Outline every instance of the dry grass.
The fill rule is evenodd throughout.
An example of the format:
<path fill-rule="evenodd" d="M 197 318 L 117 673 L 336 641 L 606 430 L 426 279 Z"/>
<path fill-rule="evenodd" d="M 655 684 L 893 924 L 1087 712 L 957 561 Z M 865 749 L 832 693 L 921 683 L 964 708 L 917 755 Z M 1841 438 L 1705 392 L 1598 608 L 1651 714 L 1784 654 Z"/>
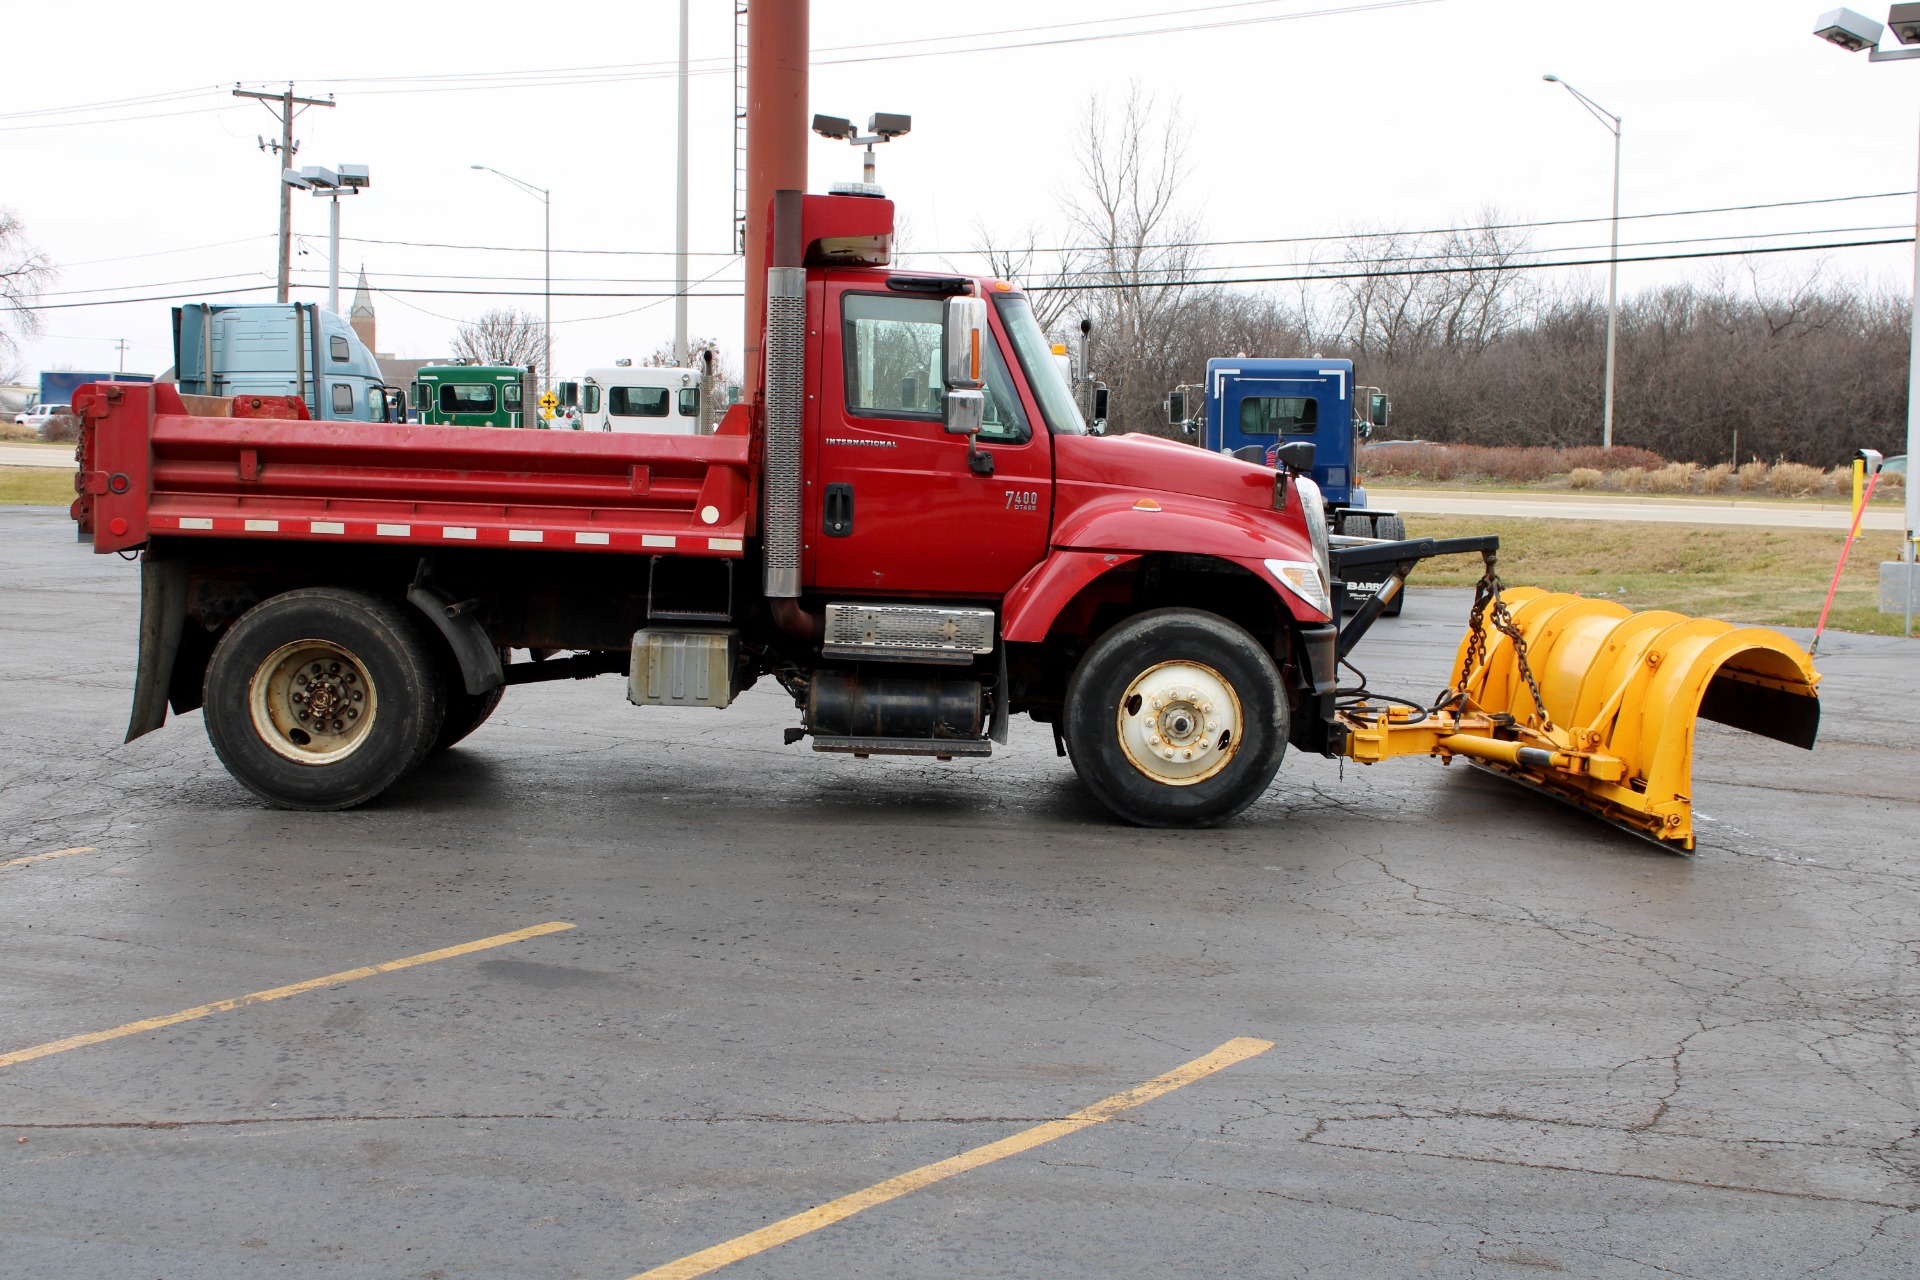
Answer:
<path fill-rule="evenodd" d="M 1611 598 L 1635 610 L 1664 609 L 1759 625 L 1810 627 L 1815 625 L 1845 534 L 1820 530 L 1785 530 L 1731 526 L 1699 527 L 1650 522 L 1593 522 L 1546 519 L 1409 516 L 1409 537 L 1451 537 L 1493 532 L 1501 537 L 1500 572 L 1505 583 Z M 1898 555 L 1899 534 L 1871 532 L 1855 543 L 1835 603 L 1830 627 L 1882 634 L 1898 634 L 1903 618 L 1877 613 L 1878 562 Z M 1476 557 L 1453 557 L 1421 564 L 1410 581 L 1418 585 L 1468 586 L 1478 579 L 1481 565 Z"/>
<path fill-rule="evenodd" d="M 68 506 L 74 499 L 74 476 L 71 470 L 48 467 L 0 466 L 0 505 Z"/>
<path fill-rule="evenodd" d="M 1645 450 L 1622 446 L 1611 449 L 1504 448 L 1428 445 L 1363 449 L 1358 465 L 1364 481 L 1382 486 L 1486 487 L 1686 495 L 1744 494 L 1774 498 L 1846 498 L 1852 493 L 1851 466 L 1828 470 L 1793 462 L 1702 465 L 1690 462 L 1669 462 Z M 1887 475 L 1875 495 L 1875 500 L 1900 501 L 1901 477 Z"/>

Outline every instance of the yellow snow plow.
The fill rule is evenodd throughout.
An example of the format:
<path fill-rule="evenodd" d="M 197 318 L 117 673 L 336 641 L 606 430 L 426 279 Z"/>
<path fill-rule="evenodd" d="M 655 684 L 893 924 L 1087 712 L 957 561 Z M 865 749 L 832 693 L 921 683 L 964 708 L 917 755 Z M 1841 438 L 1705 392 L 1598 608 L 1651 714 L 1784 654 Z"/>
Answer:
<path fill-rule="evenodd" d="M 1579 807 L 1678 852 L 1694 849 L 1691 770 L 1695 719 L 1704 718 L 1811 750 L 1818 727 L 1817 675 L 1808 652 L 1779 632 L 1665 611 L 1633 612 L 1614 602 L 1524 588 L 1502 589 L 1494 569 L 1495 538 L 1377 544 L 1345 551 L 1349 564 L 1391 565 L 1389 600 L 1415 562 L 1430 555 L 1478 549 L 1487 561 L 1447 691 L 1427 708 L 1362 694 L 1339 701 L 1336 714 L 1345 731 L 1342 754 L 1365 764 L 1403 755 L 1432 755 L 1450 763 L 1454 756 Z M 1340 635 L 1342 655 L 1385 605 L 1369 599 Z"/>

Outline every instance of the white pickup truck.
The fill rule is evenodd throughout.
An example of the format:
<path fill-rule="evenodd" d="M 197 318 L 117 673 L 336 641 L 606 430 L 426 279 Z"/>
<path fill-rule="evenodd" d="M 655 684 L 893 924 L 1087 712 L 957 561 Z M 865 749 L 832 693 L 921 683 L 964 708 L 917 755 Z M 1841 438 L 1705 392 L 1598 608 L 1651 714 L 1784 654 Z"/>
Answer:
<path fill-rule="evenodd" d="M 605 432 L 686 435 L 699 434 L 701 381 L 700 371 L 688 368 L 615 366 L 588 369 L 580 382 L 562 382 L 559 387 L 561 403 L 569 410 L 578 408 L 577 430 Z M 554 428 L 570 425 L 557 418 Z"/>

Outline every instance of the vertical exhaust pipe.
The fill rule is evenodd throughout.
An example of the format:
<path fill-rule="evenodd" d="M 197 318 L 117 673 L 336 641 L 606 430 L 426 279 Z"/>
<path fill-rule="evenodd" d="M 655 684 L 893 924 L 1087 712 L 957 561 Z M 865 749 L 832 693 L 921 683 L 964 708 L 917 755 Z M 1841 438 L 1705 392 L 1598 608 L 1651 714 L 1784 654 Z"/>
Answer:
<path fill-rule="evenodd" d="M 802 191 L 782 188 L 773 193 L 773 261 L 766 269 L 764 423 L 762 542 L 764 559 L 764 595 L 775 600 L 797 598 L 801 593 L 800 545 L 802 441 L 806 343 L 806 275 L 800 259 Z"/>

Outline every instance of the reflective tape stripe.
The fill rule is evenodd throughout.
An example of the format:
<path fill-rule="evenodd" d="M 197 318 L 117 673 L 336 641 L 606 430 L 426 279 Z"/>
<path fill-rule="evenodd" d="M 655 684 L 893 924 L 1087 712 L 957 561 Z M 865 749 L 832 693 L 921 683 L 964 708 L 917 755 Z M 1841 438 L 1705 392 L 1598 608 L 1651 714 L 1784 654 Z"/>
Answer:
<path fill-rule="evenodd" d="M 608 545 L 610 541 L 609 534 L 602 532 L 587 532 L 583 531 L 574 533 L 574 541 L 580 545 Z"/>
<path fill-rule="evenodd" d="M 377 524 L 376 529 L 377 536 L 406 537 L 411 536 L 411 526 L 402 524 Z"/>
<path fill-rule="evenodd" d="M 345 533 L 345 524 L 338 522 L 315 521 L 310 523 L 310 533 L 315 534 L 326 534 L 339 535 Z"/>
<path fill-rule="evenodd" d="M 212 518 L 181 517 L 178 522 L 180 529 L 212 530 L 214 526 Z"/>
<path fill-rule="evenodd" d="M 674 548 L 678 540 L 673 536 L 649 535 L 642 535 L 641 541 L 642 547 Z"/>
<path fill-rule="evenodd" d="M 245 530 L 251 532 L 279 532 L 280 522 L 276 519 L 247 519 L 244 523 Z"/>
<path fill-rule="evenodd" d="M 516 529 L 508 531 L 509 542 L 532 543 L 538 543 L 543 541 L 544 536 L 541 530 L 523 530 Z"/>
<path fill-rule="evenodd" d="M 477 532 L 476 528 L 447 526 L 442 531 L 444 537 L 448 539 L 473 540 L 477 539 Z"/>
<path fill-rule="evenodd" d="M 707 539 L 709 549 L 715 551 L 741 551 L 743 547 L 743 540 L 735 538 L 722 538 L 716 537 Z"/>

